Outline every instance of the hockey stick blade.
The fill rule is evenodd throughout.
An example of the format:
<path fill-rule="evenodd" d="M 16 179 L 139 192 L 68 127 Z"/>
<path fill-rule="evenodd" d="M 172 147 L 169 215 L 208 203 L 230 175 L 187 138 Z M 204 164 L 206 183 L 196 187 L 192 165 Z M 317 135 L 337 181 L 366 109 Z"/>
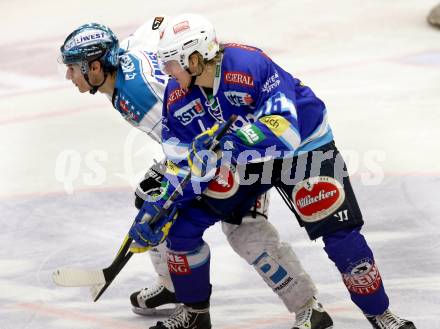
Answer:
<path fill-rule="evenodd" d="M 110 285 L 116 277 L 132 256 L 133 254 L 132 252 L 128 251 L 122 258 L 118 257 L 109 267 L 102 270 L 106 280 L 102 286 L 90 291 L 92 292 L 92 295 L 93 300 L 95 303 L 106 290 Z M 128 242 L 131 244 L 131 238 Z"/>
<path fill-rule="evenodd" d="M 114 269 L 118 267 L 118 263 L 123 259 L 129 249 L 132 240 L 127 236 L 126 236 L 114 260 L 110 266 L 106 268 L 97 270 L 91 270 L 69 267 L 57 269 L 52 275 L 53 282 L 59 286 L 66 287 L 71 287 L 94 286 L 106 284 L 112 276 Z"/>
<path fill-rule="evenodd" d="M 62 268 L 55 271 L 52 276 L 53 282 L 59 286 L 68 287 L 73 287 L 92 286 L 105 284 L 106 281 L 103 270 L 87 270 L 76 268 Z"/>
<path fill-rule="evenodd" d="M 100 285 L 94 285 L 90 287 L 90 291 L 93 301 L 94 299 L 94 302 L 98 295 L 102 294 L 101 292 L 105 285 L 106 284 L 102 284 Z"/>

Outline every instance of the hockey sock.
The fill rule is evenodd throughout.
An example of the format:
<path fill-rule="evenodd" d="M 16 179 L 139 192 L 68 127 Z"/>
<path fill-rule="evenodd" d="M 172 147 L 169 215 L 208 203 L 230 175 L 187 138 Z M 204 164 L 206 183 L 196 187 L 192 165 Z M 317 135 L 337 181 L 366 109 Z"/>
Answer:
<path fill-rule="evenodd" d="M 389 303 L 389 299 L 385 292 L 381 277 L 374 259 L 373 254 L 363 236 L 360 232 L 360 228 L 352 229 L 343 230 L 323 237 L 325 245 L 324 249 L 330 258 L 335 264 L 342 275 L 343 280 L 350 294 L 352 300 L 365 314 L 376 315 L 382 314 L 388 307 Z"/>
<path fill-rule="evenodd" d="M 179 252 L 168 250 L 168 267 L 175 290 L 176 297 L 178 301 L 187 304 L 191 304 L 208 301 L 211 293 L 210 274 L 210 252 L 209 247 L 205 242 L 203 245 L 193 251 Z"/>

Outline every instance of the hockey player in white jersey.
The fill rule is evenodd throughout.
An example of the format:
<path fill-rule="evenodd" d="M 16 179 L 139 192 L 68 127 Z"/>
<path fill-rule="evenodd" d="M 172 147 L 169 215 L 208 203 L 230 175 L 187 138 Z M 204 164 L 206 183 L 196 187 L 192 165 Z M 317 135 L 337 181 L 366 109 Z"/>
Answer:
<path fill-rule="evenodd" d="M 130 124 L 140 129 L 156 141 L 160 143 L 163 96 L 168 77 L 162 74 L 155 52 L 161 30 L 166 23 L 166 17 L 156 17 L 143 25 L 119 46 L 117 38 L 107 26 L 93 23 L 82 25 L 68 36 L 61 48 L 62 61 L 67 67 L 66 78 L 74 83 L 81 93 L 89 92 L 93 95 L 98 91 L 109 97 L 113 105 Z M 317 290 L 309 275 L 305 272 L 289 244 L 280 241 L 278 232 L 267 220 L 267 210 L 270 196 L 266 193 L 259 198 L 254 206 L 242 220 L 240 225 L 222 223 L 222 229 L 233 249 L 250 264 L 252 264 L 259 274 L 268 285 L 281 299 L 289 311 L 296 313 L 296 322 L 293 329 L 322 329 L 331 328 L 332 320 L 315 297 Z M 167 265 L 166 249 L 163 243 L 150 251 L 151 260 L 158 275 L 157 284 L 132 294 L 131 301 L 135 313 L 146 315 L 160 313 L 159 307 L 165 304 L 177 303 Z M 136 207 L 140 207 L 145 197 L 159 188 L 162 179 L 161 166 L 158 164 L 149 169 L 144 179 L 136 190 Z M 233 187 L 220 181 L 213 181 L 210 185 L 207 193 L 221 197 Z M 284 274 L 275 278 L 271 276 L 274 270 Z"/>

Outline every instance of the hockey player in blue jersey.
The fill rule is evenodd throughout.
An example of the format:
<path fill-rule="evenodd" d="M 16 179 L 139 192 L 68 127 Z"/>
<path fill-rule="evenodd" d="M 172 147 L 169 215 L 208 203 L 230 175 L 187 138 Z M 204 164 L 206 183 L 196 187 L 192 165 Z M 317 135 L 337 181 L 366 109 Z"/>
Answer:
<path fill-rule="evenodd" d="M 98 91 L 108 96 L 114 107 L 131 125 L 143 131 L 156 141 L 160 141 L 163 95 L 168 77 L 161 72 L 155 53 L 159 39 L 159 31 L 165 25 L 168 17 L 157 17 L 147 22 L 119 45 L 116 37 L 108 27 L 98 24 L 86 24 L 73 31 L 66 39 L 61 49 L 62 61 L 67 67 L 66 78 L 72 81 L 82 93 L 89 92 L 93 94 Z M 289 311 L 297 314 L 296 328 L 325 329 L 331 323 L 331 319 L 314 297 L 317 291 L 309 276 L 303 269 L 294 252 L 288 244 L 280 241 L 275 229 L 267 220 L 268 195 L 264 193 L 250 206 L 251 210 L 243 214 L 241 226 L 222 222 L 222 227 L 231 245 L 236 252 L 255 268 L 273 291 L 278 294 Z M 150 252 L 151 259 L 159 278 L 158 284 L 141 290 L 132 294 L 131 299 L 135 312 L 145 315 L 162 313 L 163 309 L 157 310 L 155 308 L 164 304 L 177 302 L 167 265 L 165 244 L 161 243 Z M 145 199 L 159 189 L 162 178 L 161 165 L 154 165 L 148 172 L 136 191 L 136 205 L 139 209 Z M 223 198 L 233 192 L 237 187 L 233 181 L 218 179 L 211 182 L 205 193 L 212 197 Z M 264 264 L 269 264 L 279 269 L 277 277 L 273 277 L 270 272 L 264 271 Z M 258 257 L 260 262 L 254 263 Z"/>
<path fill-rule="evenodd" d="M 363 219 L 350 183 L 343 160 L 334 143 L 324 103 L 307 87 L 276 64 L 259 49 L 238 44 L 227 44 L 219 47 L 213 26 L 202 16 L 188 14 L 173 18 L 163 31 L 158 48 L 158 54 L 163 63 L 164 71 L 172 76 L 165 93 L 163 114 L 165 118 L 162 133 L 164 151 L 167 157 L 167 174 L 163 183 L 164 191 L 160 200 L 144 203 L 138 220 L 151 218 L 173 190 L 190 169 L 193 176 L 191 183 L 184 188 L 182 196 L 175 202 L 179 217 L 168 218 L 152 228 L 147 224 L 139 221 L 129 233 L 141 245 L 153 245 L 166 238 L 169 251 L 169 266 L 177 297 L 185 306 L 169 319 L 156 325 L 151 329 L 188 328 L 210 328 L 209 303 L 211 288 L 209 281 L 209 248 L 202 238 L 204 230 L 215 222 L 210 212 L 227 221 L 239 220 L 258 195 L 275 186 L 280 192 L 312 240 L 322 237 L 325 245 L 324 250 L 340 272 L 352 300 L 364 313 L 374 329 L 415 329 L 411 321 L 400 319 L 388 310 L 389 301 L 372 252 L 361 232 Z M 221 167 L 228 166 L 230 171 L 241 173 L 240 184 L 236 190 L 223 199 L 200 196 L 212 176 L 220 174 L 215 169 L 219 162 Z M 217 126 L 233 115 L 238 117 L 231 131 L 221 139 L 221 151 L 219 156 L 206 150 L 219 130 Z M 258 258 L 253 262 L 262 269 L 277 275 L 276 268 Z M 172 223 L 171 229 L 162 230 L 160 225 Z M 193 198 L 202 200 L 203 206 L 195 206 Z"/>

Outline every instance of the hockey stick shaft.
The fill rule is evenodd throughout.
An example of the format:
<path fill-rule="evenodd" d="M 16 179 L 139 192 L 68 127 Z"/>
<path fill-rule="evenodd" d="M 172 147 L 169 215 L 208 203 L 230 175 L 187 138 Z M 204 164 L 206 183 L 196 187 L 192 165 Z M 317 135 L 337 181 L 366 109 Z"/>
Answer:
<path fill-rule="evenodd" d="M 104 275 L 106 282 L 100 290 L 96 292 L 96 296 L 94 296 L 94 301 L 97 301 L 110 285 L 132 256 L 134 254 L 128 250 L 133 240 L 127 235 L 125 238 L 123 243 L 120 248 L 116 257 L 112 263 L 108 268 L 103 269 Z M 163 207 L 148 223 L 153 224 L 165 215 L 167 214 L 174 201 L 179 195 L 183 188 L 187 185 L 191 178 L 191 170 L 184 178 L 173 192 L 165 203 Z M 235 120 L 236 116 L 234 115 L 227 120 L 225 124 L 214 139 L 208 150 L 212 151 L 216 149 L 221 139 Z"/>

